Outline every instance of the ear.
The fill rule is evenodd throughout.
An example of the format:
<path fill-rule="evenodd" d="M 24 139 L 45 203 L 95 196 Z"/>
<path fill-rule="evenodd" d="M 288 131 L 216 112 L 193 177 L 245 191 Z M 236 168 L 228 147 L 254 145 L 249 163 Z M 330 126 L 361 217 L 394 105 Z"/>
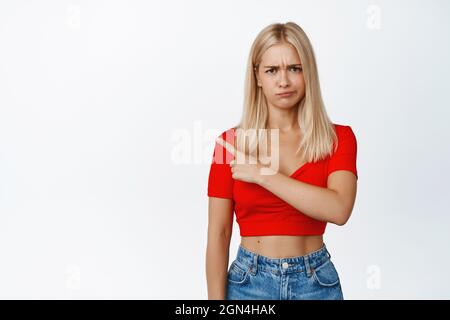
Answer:
<path fill-rule="evenodd" d="M 257 84 L 261 82 L 260 78 L 259 77 L 258 70 L 255 66 L 254 71 L 256 77 L 257 83 Z"/>

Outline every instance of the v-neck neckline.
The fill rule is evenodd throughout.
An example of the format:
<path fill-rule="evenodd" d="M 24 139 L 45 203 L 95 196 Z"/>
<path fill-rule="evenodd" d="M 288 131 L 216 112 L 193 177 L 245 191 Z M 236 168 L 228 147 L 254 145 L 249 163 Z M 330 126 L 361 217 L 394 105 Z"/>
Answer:
<path fill-rule="evenodd" d="M 310 162 L 306 162 L 298 168 L 291 174 L 287 177 L 291 177 L 290 178 L 295 176 L 296 175 L 301 171 L 307 166 L 311 163 Z M 233 129 L 234 139 L 236 134 L 236 129 L 235 127 L 231 128 Z"/>
<path fill-rule="evenodd" d="M 292 177 L 296 175 L 297 174 L 308 165 L 311 163 L 307 162 L 305 163 L 297 169 L 291 174 L 290 173 L 289 177 Z"/>

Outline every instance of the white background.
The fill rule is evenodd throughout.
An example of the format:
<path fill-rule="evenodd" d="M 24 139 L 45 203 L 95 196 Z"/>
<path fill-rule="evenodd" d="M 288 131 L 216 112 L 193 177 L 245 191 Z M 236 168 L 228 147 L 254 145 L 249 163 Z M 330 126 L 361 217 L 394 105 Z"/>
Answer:
<path fill-rule="evenodd" d="M 205 255 L 207 224 L 207 180 L 215 135 L 237 124 L 242 112 L 244 73 L 251 43 L 262 28 L 271 23 L 294 21 L 309 35 L 316 54 L 325 106 L 333 122 L 351 126 L 358 140 L 358 193 L 351 219 L 345 226 L 328 225 L 324 238 L 340 276 L 345 299 L 413 299 L 450 298 L 449 215 L 449 150 L 450 2 L 442 1 L 161 1 L 4 1 L 0 3 L 0 298 L 51 299 L 206 299 Z M 239 227 L 235 223 L 230 258 L 234 259 L 239 241 Z"/>

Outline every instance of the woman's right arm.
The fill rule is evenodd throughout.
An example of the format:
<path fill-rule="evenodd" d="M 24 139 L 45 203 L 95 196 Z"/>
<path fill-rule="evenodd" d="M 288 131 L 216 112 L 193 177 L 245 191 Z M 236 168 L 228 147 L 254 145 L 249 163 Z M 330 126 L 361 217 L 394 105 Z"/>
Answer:
<path fill-rule="evenodd" d="M 233 219 L 233 200 L 224 198 L 213 197 L 209 197 L 208 214 L 208 229 L 206 255 L 206 272 L 208 296 L 208 300 L 224 300 L 226 295 L 226 289 L 228 268 L 230 240 L 231 240 Z"/>

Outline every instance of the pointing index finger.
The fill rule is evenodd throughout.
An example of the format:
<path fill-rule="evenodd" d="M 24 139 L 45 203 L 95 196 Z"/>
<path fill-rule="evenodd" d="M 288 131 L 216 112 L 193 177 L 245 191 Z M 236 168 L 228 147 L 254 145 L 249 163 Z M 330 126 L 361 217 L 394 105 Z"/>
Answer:
<path fill-rule="evenodd" d="M 233 146 L 227 141 L 224 141 L 221 137 L 217 137 L 219 138 L 216 138 L 216 142 L 223 146 L 229 152 L 234 156 L 235 156 L 235 153 L 240 151 L 235 150 Z"/>
<path fill-rule="evenodd" d="M 232 154 L 237 161 L 236 163 L 245 163 L 245 161 L 246 157 L 244 153 L 238 150 L 231 144 L 228 141 L 224 140 L 220 137 L 218 137 L 217 139 L 216 137 L 216 142 L 223 146 L 228 152 Z M 258 161 L 253 157 L 254 156 L 248 155 L 250 163 L 257 163 Z"/>

